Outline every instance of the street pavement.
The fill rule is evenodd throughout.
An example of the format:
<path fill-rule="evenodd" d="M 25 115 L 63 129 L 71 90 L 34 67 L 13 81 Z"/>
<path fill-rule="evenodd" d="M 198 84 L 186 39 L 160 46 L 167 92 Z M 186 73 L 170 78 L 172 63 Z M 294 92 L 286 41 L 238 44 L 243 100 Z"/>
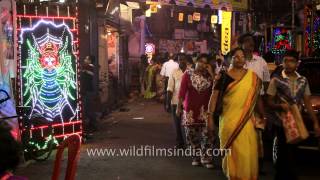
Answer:
<path fill-rule="evenodd" d="M 162 105 L 156 102 L 141 100 L 137 100 L 126 105 L 128 111 L 120 112 L 119 110 L 112 113 L 99 122 L 99 127 L 98 131 L 94 133 L 94 139 L 88 141 L 82 145 L 80 160 L 78 164 L 76 179 L 83 180 L 154 180 L 162 179 L 171 180 L 226 180 L 217 162 L 215 162 L 216 166 L 214 169 L 207 169 L 203 167 L 195 167 L 191 166 L 191 157 L 154 157 L 146 156 L 142 157 L 132 156 L 128 157 L 122 156 L 116 156 L 112 157 L 105 154 L 105 156 L 89 156 L 87 151 L 94 150 L 94 148 L 111 149 L 117 150 L 123 148 L 132 149 L 134 145 L 137 149 L 141 146 L 147 146 L 159 148 L 173 148 L 175 144 L 175 133 L 171 114 L 164 112 Z M 55 153 L 48 160 L 44 162 L 32 162 L 20 167 L 15 174 L 27 177 L 32 180 L 46 180 L 51 178 Z M 271 180 L 274 173 L 270 162 L 266 162 L 264 169 L 267 175 L 261 176 L 260 180 Z M 306 180 L 319 179 L 320 171 L 313 171 L 307 174 L 305 170 L 305 175 L 301 178 Z M 63 175 L 66 164 L 66 155 L 63 162 L 62 173 Z"/>

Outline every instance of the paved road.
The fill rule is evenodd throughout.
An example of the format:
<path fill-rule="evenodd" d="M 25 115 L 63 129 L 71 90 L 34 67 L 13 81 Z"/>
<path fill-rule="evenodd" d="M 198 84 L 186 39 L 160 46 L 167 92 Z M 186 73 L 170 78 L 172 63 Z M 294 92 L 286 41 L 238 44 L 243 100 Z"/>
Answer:
<path fill-rule="evenodd" d="M 207 169 L 203 167 L 192 167 L 190 157 L 123 157 L 97 156 L 93 157 L 88 155 L 87 150 L 93 148 L 107 148 L 112 149 L 129 148 L 133 146 L 138 147 L 148 145 L 163 148 L 170 148 L 174 147 L 174 137 L 175 137 L 173 125 L 170 114 L 163 112 L 163 106 L 155 102 L 141 100 L 128 104 L 127 108 L 131 110 L 127 112 L 115 112 L 105 119 L 100 121 L 99 130 L 95 135 L 95 138 L 82 146 L 80 159 L 77 172 L 77 179 L 82 180 L 151 180 L 163 179 L 170 180 L 226 180 L 218 166 L 212 170 Z M 28 177 L 32 180 L 42 180 L 50 179 L 52 172 L 54 156 L 46 162 L 32 163 L 25 167 L 21 167 L 17 172 L 18 175 L 22 175 Z M 272 179 L 273 172 L 270 163 L 266 163 L 265 171 L 267 175 L 260 178 L 266 180 Z M 320 171 L 313 171 L 314 173 L 302 179 L 320 179 L 315 177 Z"/>

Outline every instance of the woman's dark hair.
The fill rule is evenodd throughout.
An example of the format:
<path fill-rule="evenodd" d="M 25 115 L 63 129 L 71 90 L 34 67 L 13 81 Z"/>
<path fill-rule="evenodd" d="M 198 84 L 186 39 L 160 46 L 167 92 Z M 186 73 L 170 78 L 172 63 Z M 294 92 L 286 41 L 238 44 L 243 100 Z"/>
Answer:
<path fill-rule="evenodd" d="M 251 37 L 254 41 L 255 43 L 255 39 L 253 34 L 251 33 L 244 33 L 246 34 L 242 34 L 238 39 L 238 45 L 241 46 L 244 42 L 244 41 L 247 37 Z"/>
<path fill-rule="evenodd" d="M 13 137 L 11 134 L 9 126 L 5 123 L 1 122 L 3 123 L 0 123 L 0 174 L 2 174 L 7 171 L 9 170 L 13 170 L 17 167 L 19 163 L 20 155 L 21 150 L 20 145 Z"/>
<path fill-rule="evenodd" d="M 187 62 L 185 63 L 193 64 L 193 61 L 191 56 L 186 54 L 183 54 L 183 55 L 179 57 L 180 62 L 181 60 Z"/>
<path fill-rule="evenodd" d="M 240 50 L 243 51 L 245 51 L 240 47 L 236 47 L 238 48 L 233 48 L 235 49 L 231 50 L 229 55 L 231 59 L 235 54 L 236 52 Z"/>
<path fill-rule="evenodd" d="M 297 62 L 299 59 L 299 52 L 293 49 L 286 51 L 283 57 L 287 56 L 295 58 Z"/>
<path fill-rule="evenodd" d="M 192 57 L 190 55 L 186 55 L 185 58 L 187 63 L 192 64 L 194 64 Z"/>
<path fill-rule="evenodd" d="M 204 54 L 200 54 L 197 58 L 196 61 L 198 61 L 203 58 L 204 58 L 208 61 L 207 62 L 209 61 L 208 56 L 209 55 L 202 53 Z"/>

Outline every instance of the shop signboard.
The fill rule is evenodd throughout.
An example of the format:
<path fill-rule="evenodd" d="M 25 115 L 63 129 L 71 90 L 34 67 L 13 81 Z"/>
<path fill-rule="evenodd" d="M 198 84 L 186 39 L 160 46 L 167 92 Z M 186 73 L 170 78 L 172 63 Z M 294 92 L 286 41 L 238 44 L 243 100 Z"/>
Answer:
<path fill-rule="evenodd" d="M 223 55 L 225 55 L 230 51 L 231 47 L 231 24 L 232 12 L 224 11 L 222 11 L 222 17 L 221 34 L 221 51 Z"/>

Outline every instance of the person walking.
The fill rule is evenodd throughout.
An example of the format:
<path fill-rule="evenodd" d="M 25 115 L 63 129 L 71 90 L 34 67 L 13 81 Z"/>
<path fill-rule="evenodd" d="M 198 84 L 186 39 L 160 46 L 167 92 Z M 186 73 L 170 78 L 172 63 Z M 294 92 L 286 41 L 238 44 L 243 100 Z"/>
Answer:
<path fill-rule="evenodd" d="M 209 154 L 207 154 L 207 150 L 212 147 L 212 132 L 208 131 L 207 125 L 208 123 L 208 116 L 207 112 L 208 104 L 210 96 L 212 89 L 213 79 L 214 73 L 210 64 L 209 66 L 207 55 L 201 55 L 197 58 L 195 70 L 190 70 L 186 71 L 182 77 L 181 84 L 179 92 L 179 101 L 177 107 L 177 116 L 180 116 L 182 112 L 182 102 L 183 104 L 183 125 L 185 126 L 187 143 L 191 145 L 191 149 L 197 152 L 201 152 L 201 156 L 194 155 L 192 165 L 196 166 L 200 165 L 200 161 L 206 168 L 213 168 L 212 160 L 212 156 Z"/>
<path fill-rule="evenodd" d="M 283 69 L 281 73 L 274 76 L 271 81 L 267 91 L 268 97 L 268 103 L 270 107 L 274 110 L 279 113 L 288 113 L 293 111 L 292 106 L 297 104 L 298 108 L 296 109 L 302 109 L 302 103 L 313 121 L 313 126 L 316 136 L 320 137 L 320 130 L 318 118 L 314 112 L 310 99 L 311 94 L 308 81 L 305 77 L 296 72 L 298 66 L 299 54 L 296 50 L 290 50 L 285 53 L 283 60 Z M 277 180 L 286 180 L 284 179 L 297 180 L 297 171 L 295 168 L 295 160 L 293 152 L 296 148 L 296 144 L 288 144 L 285 134 L 284 127 L 284 122 L 279 122 L 280 119 L 276 118 L 273 121 L 276 128 L 276 131 L 278 143 L 278 154 L 275 166 L 276 171 L 274 179 Z"/>
<path fill-rule="evenodd" d="M 232 58 L 233 65 L 226 75 L 221 77 L 215 85 L 214 90 L 210 98 L 208 111 L 209 117 L 209 129 L 214 129 L 213 113 L 217 110 L 218 103 L 222 104 L 222 110 L 220 111 L 219 126 L 220 148 L 224 150 L 230 150 L 230 153 L 225 154 L 222 161 L 222 165 L 223 171 L 229 180 L 258 180 L 258 145 L 257 136 L 253 122 L 254 116 L 253 111 L 259 98 L 261 87 L 261 80 L 253 71 L 245 69 L 245 60 L 244 51 L 240 48 L 235 48 L 230 54 Z M 222 93 L 223 97 L 220 102 L 218 102 L 219 93 Z"/>
<path fill-rule="evenodd" d="M 145 78 L 144 82 L 145 82 L 146 89 L 144 94 L 144 98 L 147 99 L 152 99 L 156 97 L 156 74 L 158 66 L 156 63 L 154 58 L 150 60 L 150 63 L 146 69 Z"/>
<path fill-rule="evenodd" d="M 167 97 L 167 91 L 166 91 L 168 84 L 169 77 L 173 71 L 174 70 L 178 68 L 180 68 L 179 67 L 178 63 L 174 61 L 174 55 L 175 54 L 171 53 L 169 55 L 169 60 L 163 64 L 161 71 L 160 70 L 160 75 L 162 75 L 164 79 L 165 83 L 165 90 L 164 95 L 165 93 L 164 102 L 164 107 L 166 111 L 169 112 L 170 112 L 170 109 L 166 109 L 166 108 L 171 107 L 166 105 L 169 104 L 170 104 Z"/>
<path fill-rule="evenodd" d="M 183 75 L 185 71 L 191 67 L 193 62 L 191 57 L 189 56 L 183 56 L 178 60 L 179 66 L 179 68 L 173 71 L 169 78 L 167 90 L 167 95 L 169 102 L 171 102 L 172 115 L 173 117 L 176 133 L 176 147 L 179 148 L 183 148 L 185 147 L 184 132 L 182 126 L 181 117 L 176 114 L 177 107 L 179 99 L 178 97 L 180 88 L 181 80 Z"/>

